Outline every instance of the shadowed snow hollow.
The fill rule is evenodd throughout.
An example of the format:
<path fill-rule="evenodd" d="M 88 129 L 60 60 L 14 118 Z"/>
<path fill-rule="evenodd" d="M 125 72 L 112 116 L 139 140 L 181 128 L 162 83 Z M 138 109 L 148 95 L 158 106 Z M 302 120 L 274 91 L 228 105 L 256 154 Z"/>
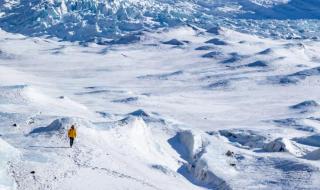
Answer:
<path fill-rule="evenodd" d="M 304 158 L 310 160 L 320 160 L 320 149 L 318 149 L 316 150 L 311 152 L 305 155 Z"/>

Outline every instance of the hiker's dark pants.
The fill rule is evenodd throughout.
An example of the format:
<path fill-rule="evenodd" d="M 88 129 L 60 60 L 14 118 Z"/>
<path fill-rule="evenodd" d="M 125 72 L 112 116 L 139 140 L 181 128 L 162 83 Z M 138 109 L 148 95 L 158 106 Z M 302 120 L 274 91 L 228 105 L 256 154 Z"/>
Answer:
<path fill-rule="evenodd" d="M 73 146 L 74 138 L 70 137 L 70 147 L 72 147 Z"/>

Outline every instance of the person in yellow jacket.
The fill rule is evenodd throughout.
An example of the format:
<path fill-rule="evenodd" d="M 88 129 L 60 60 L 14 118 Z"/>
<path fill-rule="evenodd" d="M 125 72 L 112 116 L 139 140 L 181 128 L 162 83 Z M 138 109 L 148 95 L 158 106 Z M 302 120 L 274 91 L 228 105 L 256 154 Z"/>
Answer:
<path fill-rule="evenodd" d="M 68 136 L 70 140 L 70 147 L 74 146 L 73 145 L 74 139 L 76 138 L 77 134 L 76 130 L 73 124 L 70 129 L 68 131 Z"/>

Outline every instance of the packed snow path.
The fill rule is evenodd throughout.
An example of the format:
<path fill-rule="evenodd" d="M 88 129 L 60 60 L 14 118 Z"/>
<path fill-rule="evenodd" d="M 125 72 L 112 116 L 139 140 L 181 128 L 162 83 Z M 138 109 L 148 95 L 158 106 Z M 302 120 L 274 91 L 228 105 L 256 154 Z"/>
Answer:
<path fill-rule="evenodd" d="M 271 40 L 243 34 L 219 27 L 214 34 L 194 27 L 182 27 L 169 30 L 160 30 L 156 33 L 144 33 L 141 41 L 135 44 L 106 46 L 88 43 L 82 44 L 39 38 L 32 38 L 0 31 L 0 154 L 0 189 L 30 189 L 219 189 L 319 189 L 320 166 L 319 161 L 320 99 L 319 90 L 319 43 L 306 40 Z M 71 124 L 76 124 L 79 135 L 73 148 L 69 148 L 66 133 Z"/>

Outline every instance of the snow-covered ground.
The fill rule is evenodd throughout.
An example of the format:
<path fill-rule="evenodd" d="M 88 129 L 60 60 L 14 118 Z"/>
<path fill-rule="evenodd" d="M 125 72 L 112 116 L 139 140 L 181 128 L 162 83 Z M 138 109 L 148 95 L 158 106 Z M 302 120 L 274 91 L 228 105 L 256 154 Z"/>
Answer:
<path fill-rule="evenodd" d="M 207 31 L 193 27 L 179 27 L 168 29 L 160 29 L 156 32 L 144 32 L 139 42 L 125 45 L 98 45 L 94 43 L 73 43 L 59 40 L 24 36 L 0 31 L 0 189 L 38 190 L 51 189 L 97 189 L 161 189 L 165 190 L 188 189 L 320 189 L 320 152 L 320 114 L 319 110 L 320 96 L 320 56 L 319 43 L 311 40 L 275 40 L 237 32 L 224 28 L 215 28 Z M 78 137 L 73 148 L 69 148 L 66 133 L 71 124 L 76 124 Z M 254 1 L 261 4 L 269 1 Z"/>

